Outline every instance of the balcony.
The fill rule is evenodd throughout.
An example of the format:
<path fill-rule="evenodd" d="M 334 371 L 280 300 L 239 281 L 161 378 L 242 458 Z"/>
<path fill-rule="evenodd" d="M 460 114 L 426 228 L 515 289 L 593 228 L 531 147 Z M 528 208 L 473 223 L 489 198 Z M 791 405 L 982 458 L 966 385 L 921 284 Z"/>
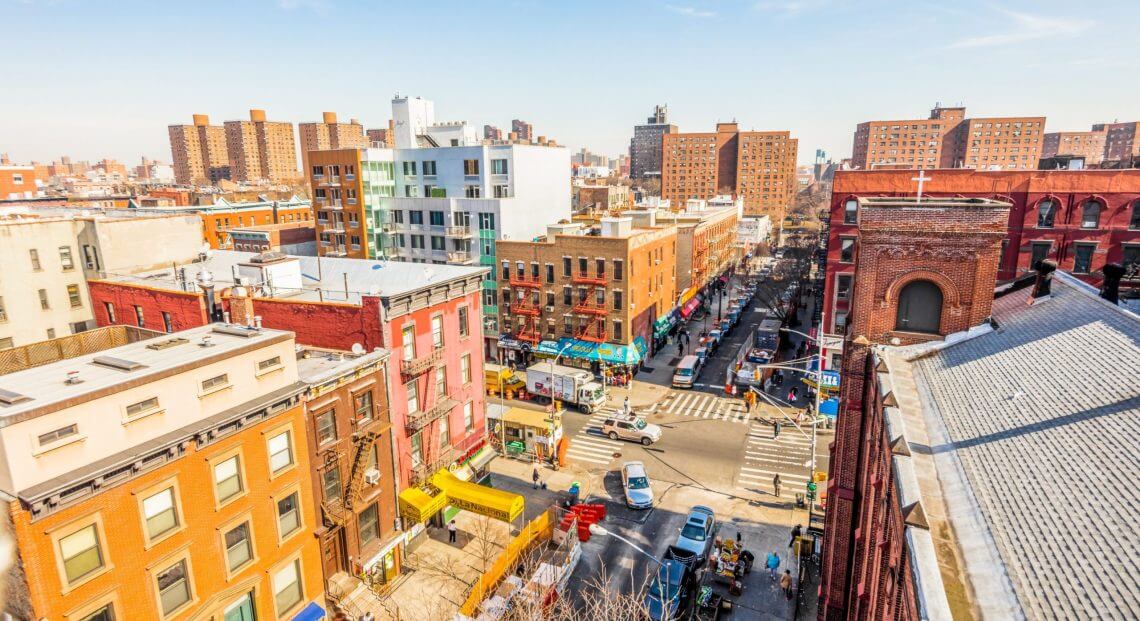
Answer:
<path fill-rule="evenodd" d="M 541 288 L 541 280 L 536 276 L 520 275 L 513 271 L 512 274 L 508 279 L 510 286 L 522 288 Z"/>
<path fill-rule="evenodd" d="M 608 315 L 608 309 L 604 303 L 599 303 L 594 299 L 586 299 L 588 300 L 578 302 L 573 306 L 572 311 L 576 314 L 599 316 L 603 316 Z"/>
<path fill-rule="evenodd" d="M 400 361 L 400 366 L 401 374 L 408 378 L 418 376 L 439 365 L 443 360 L 444 348 L 435 348 L 429 354 L 409 360 L 405 359 Z"/>
<path fill-rule="evenodd" d="M 343 222 L 331 222 L 324 228 L 323 232 L 333 234 L 345 234 L 345 229 Z"/>
<path fill-rule="evenodd" d="M 458 265 L 470 265 L 474 264 L 475 260 L 471 255 L 470 252 L 458 251 L 452 251 L 447 253 L 447 257 L 448 263 Z"/>
<path fill-rule="evenodd" d="M 585 326 L 578 328 L 575 333 L 575 338 L 580 340 L 597 343 L 604 343 L 607 339 L 607 332 L 605 328 L 604 320 L 595 320 L 590 322 Z"/>
<path fill-rule="evenodd" d="M 400 229 L 401 225 L 393 222 L 387 221 L 382 221 L 380 224 L 380 228 L 382 232 L 387 233 L 396 233 Z"/>
<path fill-rule="evenodd" d="M 449 226 L 445 227 L 444 233 L 447 237 L 467 239 L 473 237 L 473 231 L 469 225 L 458 225 L 456 226 Z"/>
<path fill-rule="evenodd" d="M 323 185 L 334 186 L 340 186 L 340 175 L 330 175 L 323 180 Z"/>
<path fill-rule="evenodd" d="M 412 435 L 425 427 L 432 422 L 441 418 L 446 415 L 460 403 L 446 394 L 438 397 L 436 403 L 431 406 L 428 410 L 415 412 L 409 414 L 405 427 L 408 435 Z"/>
<path fill-rule="evenodd" d="M 325 200 L 321 201 L 320 209 L 327 211 L 343 211 L 343 206 L 342 201 L 338 199 L 336 200 Z"/>
<path fill-rule="evenodd" d="M 510 312 L 519 315 L 538 316 L 541 312 L 541 307 L 533 303 L 532 301 L 523 299 L 525 300 L 517 300 L 510 305 Z"/>
<path fill-rule="evenodd" d="M 591 275 L 587 272 L 575 272 L 572 276 L 572 282 L 576 284 L 600 286 L 604 286 L 607 284 L 608 280 L 605 274 L 599 274 Z"/>
<path fill-rule="evenodd" d="M 347 256 L 347 252 L 346 248 L 344 244 L 331 245 L 328 250 L 326 250 L 322 256 L 333 257 L 343 257 Z"/>

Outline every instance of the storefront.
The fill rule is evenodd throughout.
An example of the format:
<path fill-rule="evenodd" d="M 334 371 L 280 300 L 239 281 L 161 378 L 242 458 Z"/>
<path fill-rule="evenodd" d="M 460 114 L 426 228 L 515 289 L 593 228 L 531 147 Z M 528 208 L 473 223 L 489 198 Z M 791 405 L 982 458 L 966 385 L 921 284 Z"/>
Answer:
<path fill-rule="evenodd" d="M 702 299 L 699 295 L 692 298 L 681 307 L 680 313 L 683 319 L 688 320 L 700 306 Z"/>
<path fill-rule="evenodd" d="M 501 356 L 499 359 L 501 364 L 512 364 L 517 368 L 524 368 L 530 364 L 533 359 L 532 350 L 534 346 L 527 342 L 518 340 L 504 336 L 498 338 L 498 349 Z"/>
<path fill-rule="evenodd" d="M 638 366 L 648 353 L 648 349 L 645 339 L 639 336 L 634 339 L 632 345 L 625 345 L 606 343 L 595 343 L 565 337 L 556 342 L 552 341 L 541 341 L 534 349 L 535 356 L 542 359 L 551 359 L 560 355 L 559 364 L 587 370 L 605 379 L 607 384 L 620 384 L 629 380 L 635 373 Z"/>
<path fill-rule="evenodd" d="M 449 506 L 508 522 L 512 522 L 521 515 L 526 503 L 522 496 L 463 480 L 448 469 L 440 469 L 429 478 L 430 485 L 419 488 L 408 488 L 399 493 L 399 511 L 406 528 L 426 522 Z"/>
<path fill-rule="evenodd" d="M 655 321 L 654 325 L 653 342 L 654 343 L 653 352 L 659 352 L 667 343 L 669 335 L 675 330 L 681 319 L 680 312 L 678 309 L 673 309 Z"/>
<path fill-rule="evenodd" d="M 561 412 L 548 412 L 515 407 L 504 410 L 490 405 L 487 409 L 488 424 L 492 427 L 492 441 L 502 445 L 501 449 L 508 457 L 536 459 L 547 462 L 556 451 L 558 443 L 563 435 Z"/>

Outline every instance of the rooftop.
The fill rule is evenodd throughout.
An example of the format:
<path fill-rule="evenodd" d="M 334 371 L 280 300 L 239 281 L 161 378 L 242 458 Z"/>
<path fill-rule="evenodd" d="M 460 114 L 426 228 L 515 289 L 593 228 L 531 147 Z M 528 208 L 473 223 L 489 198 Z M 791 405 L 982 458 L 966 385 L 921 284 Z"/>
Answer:
<path fill-rule="evenodd" d="M 306 347 L 298 352 L 297 363 L 298 374 L 301 381 L 311 384 L 318 384 L 346 373 L 357 367 L 387 359 L 389 355 L 389 350 L 377 348 L 370 352 L 366 352 L 362 349 L 357 353 L 310 347 Z"/>
<path fill-rule="evenodd" d="M 291 332 L 265 329 L 254 329 L 218 323 L 190 329 L 162 338 L 150 339 L 66 359 L 0 376 L 0 427 L 19 420 L 21 415 L 48 405 L 78 399 L 130 381 L 134 382 L 144 378 L 155 378 L 170 370 L 200 361 L 204 357 L 230 354 L 254 344 L 266 345 L 293 337 Z"/>
<path fill-rule="evenodd" d="M 1140 617 L 1140 533 L 1132 526 L 1140 509 L 1140 493 L 1134 484 L 1140 474 L 1140 317 L 1099 298 L 1095 290 L 1058 271 L 1053 278 L 1052 295 L 1028 305 L 1030 289 L 1011 291 L 993 301 L 994 328 L 987 324 L 932 344 L 880 348 L 879 355 L 889 369 L 879 375 L 896 397 L 898 413 L 887 417 L 899 422 L 914 461 L 915 481 L 933 538 L 954 544 L 937 546 L 939 563 L 925 565 L 929 579 L 941 564 L 950 604 L 960 595 L 985 618 L 1021 618 Z M 945 574 L 956 564 L 962 566 L 958 576 Z"/>
<path fill-rule="evenodd" d="M 299 263 L 301 288 L 274 287 L 272 292 L 262 292 L 266 296 L 296 300 L 359 303 L 365 294 L 386 298 L 410 293 L 442 283 L 487 274 L 488 267 L 427 264 L 405 262 L 323 257 L 288 256 Z M 210 251 L 206 260 L 185 265 L 190 281 L 203 269 L 210 271 L 217 288 L 238 285 L 234 278 L 240 264 L 255 265 L 254 258 L 261 256 L 256 253 L 225 250 Z M 131 283 L 148 287 L 181 291 L 195 289 L 193 282 L 183 283 L 178 280 L 179 273 L 172 268 L 126 275 L 118 275 L 107 279 L 112 282 Z"/>

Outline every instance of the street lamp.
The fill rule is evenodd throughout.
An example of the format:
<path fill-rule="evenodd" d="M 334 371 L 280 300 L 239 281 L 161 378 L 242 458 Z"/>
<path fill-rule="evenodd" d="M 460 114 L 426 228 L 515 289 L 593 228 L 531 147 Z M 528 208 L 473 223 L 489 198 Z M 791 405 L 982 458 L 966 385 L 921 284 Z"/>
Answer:
<path fill-rule="evenodd" d="M 654 562 L 660 567 L 664 567 L 664 563 L 651 554 L 628 539 L 622 536 L 612 532 L 597 523 L 593 523 L 588 526 L 589 531 L 592 535 L 599 536 L 608 536 L 613 537 L 623 542 L 635 550 L 648 558 Z"/>
<path fill-rule="evenodd" d="M 818 421 L 820 414 L 821 397 L 823 388 L 822 382 L 823 374 L 822 339 L 812 337 L 805 333 L 787 328 L 781 328 L 781 331 L 797 334 L 816 344 L 818 350 L 816 355 L 817 369 L 815 376 L 816 386 L 814 407 L 813 412 L 812 431 L 810 449 L 811 449 L 810 462 L 811 483 L 815 484 L 816 450 Z M 809 505 L 809 521 L 814 503 L 813 500 Z"/>

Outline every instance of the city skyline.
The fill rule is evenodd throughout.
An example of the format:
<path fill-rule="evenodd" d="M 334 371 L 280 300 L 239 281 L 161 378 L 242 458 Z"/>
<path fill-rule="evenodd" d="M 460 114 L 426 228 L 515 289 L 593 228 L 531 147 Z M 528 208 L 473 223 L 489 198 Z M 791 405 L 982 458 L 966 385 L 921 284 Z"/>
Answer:
<path fill-rule="evenodd" d="M 65 153 L 80 161 L 111 157 L 130 163 L 143 156 L 170 161 L 167 126 L 182 123 L 193 113 L 208 114 L 218 122 L 245 119 L 250 108 L 266 109 L 271 119 L 295 123 L 320 121 L 321 111 L 334 110 L 371 128 L 386 128 L 390 100 L 396 93 L 435 100 L 439 119 L 509 127 L 511 118 L 527 119 L 539 134 L 570 147 L 616 156 L 626 152 L 633 129 L 659 103 L 669 104 L 670 120 L 684 131 L 696 131 L 735 119 L 743 130 L 789 130 L 800 139 L 799 163 L 808 163 L 820 147 L 836 158 L 849 157 L 856 124 L 876 118 L 919 118 L 936 103 L 965 105 L 977 116 L 1039 115 L 1047 117 L 1046 131 L 1083 131 L 1094 123 L 1126 120 L 1139 89 L 1133 82 L 1115 77 L 1137 67 L 1137 44 L 1126 28 L 1140 18 L 1140 7 L 1114 1 L 1090 18 L 1059 2 L 965 3 L 958 7 L 816 0 L 789 2 L 633 2 L 617 6 L 589 2 L 569 7 L 522 1 L 472 6 L 445 2 L 448 19 L 423 28 L 383 28 L 384 37 L 346 37 L 322 43 L 320 55 L 304 44 L 313 27 L 342 22 L 346 13 L 362 25 L 419 21 L 408 6 L 375 7 L 339 0 L 286 0 L 225 7 L 227 20 L 204 20 L 211 3 L 199 8 L 124 3 L 111 7 L 63 1 L 7 3 L 13 22 L 29 25 L 10 35 L 13 48 L 42 50 L 32 61 L 8 68 L 10 96 L 0 103 L 0 148 L 17 161 L 50 161 Z M 234 57 L 225 42 L 247 37 L 249 22 L 275 34 L 263 56 Z M 316 89 L 307 84 L 328 62 L 360 61 L 358 83 L 333 82 Z M 169 46 L 180 34 L 199 36 L 207 25 L 221 46 Z M 870 60 L 853 72 L 845 62 L 852 52 Z M 522 79 L 487 81 L 500 70 Z M 56 89 L 43 86 L 52 75 L 66 86 Z M 77 71 L 82 58 L 101 70 Z M 114 28 L 132 33 L 130 37 L 106 37 Z M 619 39 L 633 52 L 617 53 Z M 1096 49 L 1083 44 L 1094 37 Z"/>

